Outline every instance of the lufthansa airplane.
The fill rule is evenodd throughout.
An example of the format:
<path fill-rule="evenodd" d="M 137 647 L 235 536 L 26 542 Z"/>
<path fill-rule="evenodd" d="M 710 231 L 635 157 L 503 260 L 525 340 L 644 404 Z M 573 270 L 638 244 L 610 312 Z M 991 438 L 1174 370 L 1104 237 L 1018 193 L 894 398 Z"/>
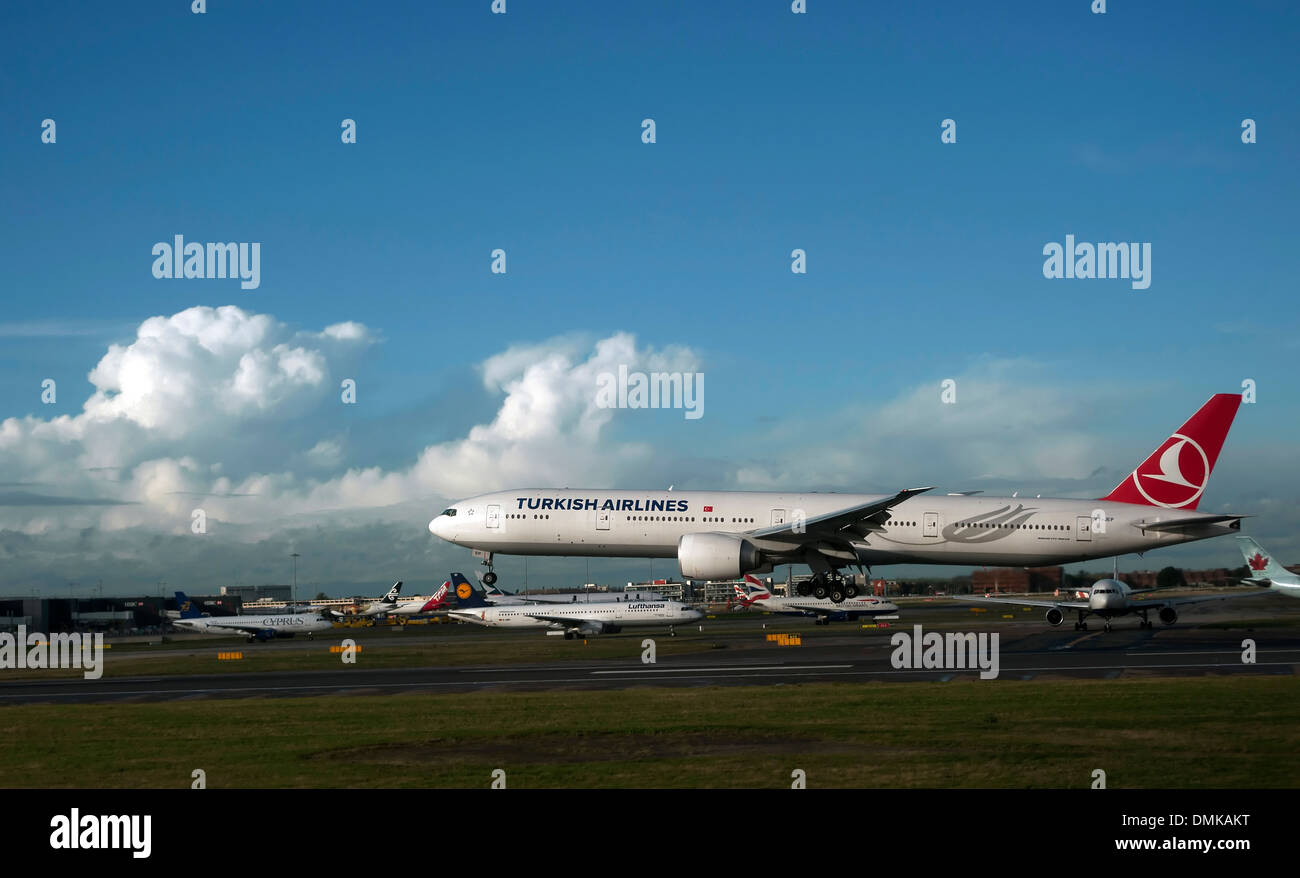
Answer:
<path fill-rule="evenodd" d="M 704 614 L 682 602 L 670 601 L 657 594 L 645 600 L 579 602 L 567 604 L 547 604 L 533 603 L 496 605 L 487 603 L 480 592 L 474 589 L 460 573 L 453 573 L 458 605 L 448 613 L 453 619 L 487 627 L 541 629 L 562 632 L 565 639 L 619 633 L 624 627 L 645 626 L 666 626 L 671 634 L 675 634 L 675 625 L 700 620 Z"/>
<path fill-rule="evenodd" d="M 1056 565 L 1154 549 L 1239 532 L 1241 515 L 1195 512 L 1241 401 L 1241 394 L 1217 394 L 1206 403 L 1105 497 L 1095 500 L 980 496 L 980 491 L 934 496 L 928 488 L 906 489 L 891 495 L 706 491 L 514 490 L 482 495 L 455 503 L 429 522 L 429 531 L 447 541 L 474 549 L 490 568 L 483 581 L 493 584 L 492 554 L 677 558 L 685 578 L 721 581 L 769 571 L 779 564 L 809 564 L 814 580 L 800 585 L 800 596 L 830 597 L 836 603 L 856 597 L 858 589 L 839 573 L 844 567 L 904 563 L 1006 566 Z"/>

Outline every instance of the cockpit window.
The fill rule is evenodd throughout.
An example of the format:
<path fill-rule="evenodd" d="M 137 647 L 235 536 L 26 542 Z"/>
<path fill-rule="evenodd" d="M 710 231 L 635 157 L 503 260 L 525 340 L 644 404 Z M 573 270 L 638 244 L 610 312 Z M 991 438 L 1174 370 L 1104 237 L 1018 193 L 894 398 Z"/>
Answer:
<path fill-rule="evenodd" d="M 457 512 L 456 507 L 452 507 L 443 511 L 442 515 L 450 517 L 456 516 Z"/>

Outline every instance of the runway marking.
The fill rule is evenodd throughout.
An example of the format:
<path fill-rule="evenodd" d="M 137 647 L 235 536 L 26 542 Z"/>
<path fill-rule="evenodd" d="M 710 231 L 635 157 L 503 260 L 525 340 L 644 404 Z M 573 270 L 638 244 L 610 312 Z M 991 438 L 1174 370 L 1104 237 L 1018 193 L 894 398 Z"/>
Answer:
<path fill-rule="evenodd" d="M 181 696 L 194 694 L 258 693 L 260 698 L 279 692 L 332 690 L 336 692 L 359 688 L 356 683 L 295 686 L 203 689 L 152 690 L 109 692 L 84 691 L 63 693 L 57 692 L 14 694 L 0 694 L 0 699 L 27 698 L 59 698 L 99 696 L 122 699 L 143 696 L 171 696 L 160 700 L 176 700 Z M 1296 667 L 1294 662 L 1279 661 L 1248 664 L 1237 662 L 1123 666 L 1106 665 L 1094 666 L 1065 666 L 1018 668 L 1005 667 L 1000 670 L 1011 673 L 1069 671 L 1149 670 L 1159 668 L 1205 668 L 1230 667 L 1250 669 L 1277 666 Z M 577 678 L 518 679 L 475 681 L 426 681 L 399 683 L 377 683 L 364 687 L 374 689 L 456 687 L 483 685 L 525 686 L 546 683 L 579 683 L 592 681 L 590 676 Z M 825 671 L 813 673 L 704 674 L 698 679 L 784 677 L 873 676 L 935 673 L 944 669 L 915 669 L 873 670 L 863 669 L 847 671 Z M 969 668 L 958 673 L 979 674 L 980 668 Z M 628 680 L 640 676 L 634 673 Z"/>
<path fill-rule="evenodd" d="M 1052 647 L 1051 650 L 1063 650 L 1072 648 L 1076 644 L 1095 636 L 1103 632 L 1089 632 L 1066 644 Z"/>
<path fill-rule="evenodd" d="M 1130 656 L 1147 655 L 1172 656 L 1203 655 L 1240 655 L 1241 650 L 1219 650 L 1216 651 L 1163 652 L 1163 651 L 1131 652 L 1125 653 Z M 1272 649 L 1267 651 L 1276 654 L 1287 654 L 1300 652 L 1300 649 Z M 1259 653 L 1263 654 L 1264 650 Z"/>
<path fill-rule="evenodd" d="M 630 674 L 635 675 L 653 673 L 706 672 L 716 670 L 788 670 L 792 671 L 849 668 L 853 666 L 847 663 L 830 665 L 787 665 L 753 666 L 724 665 L 711 667 L 681 668 L 659 668 L 600 670 L 590 672 L 594 674 Z"/>
<path fill-rule="evenodd" d="M 533 670 L 542 671 L 547 670 L 582 671 L 608 667 L 608 665 L 589 665 L 549 664 L 539 667 L 533 665 Z M 466 668 L 461 670 L 462 673 L 500 673 L 510 669 L 497 666 L 485 668 Z M 716 667 L 724 667 L 741 669 L 761 666 L 761 660 L 756 659 L 751 662 L 738 662 L 731 665 L 721 665 Z M 640 666 L 629 666 L 626 670 L 635 670 Z M 777 664 L 770 667 L 788 667 L 784 664 Z M 410 670 L 427 670 L 427 668 L 413 668 Z"/>

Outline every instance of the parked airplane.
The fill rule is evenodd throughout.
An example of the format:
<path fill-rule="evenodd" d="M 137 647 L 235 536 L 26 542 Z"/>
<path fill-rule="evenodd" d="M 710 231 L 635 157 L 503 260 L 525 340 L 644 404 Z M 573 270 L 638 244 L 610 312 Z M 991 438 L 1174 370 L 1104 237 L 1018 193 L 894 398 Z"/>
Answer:
<path fill-rule="evenodd" d="M 176 598 L 180 617 L 172 621 L 173 625 L 181 629 L 203 633 L 220 634 L 243 633 L 250 642 L 257 640 L 269 640 L 276 637 L 291 637 L 299 633 L 305 633 L 310 639 L 315 632 L 332 629 L 333 623 L 328 619 L 307 614 L 284 611 L 253 615 L 203 616 L 198 609 L 183 592 L 177 591 Z"/>
<path fill-rule="evenodd" d="M 522 604 L 544 604 L 575 603 L 579 601 L 579 594 L 537 594 L 525 595 L 505 591 L 496 585 L 483 582 L 484 575 L 476 574 L 480 581 L 484 599 L 489 603 L 495 605 Z M 626 599 L 623 595 L 603 593 L 594 597 L 586 595 L 580 597 L 585 602 L 596 602 Z M 658 593 L 646 591 L 647 596 L 658 598 Z M 639 593 L 636 599 L 641 599 Z"/>
<path fill-rule="evenodd" d="M 624 627 L 645 626 L 667 626 L 671 635 L 675 633 L 673 626 L 701 619 L 703 614 L 687 605 L 657 597 L 651 600 L 581 602 L 566 604 L 513 604 L 498 606 L 487 603 L 481 592 L 473 588 L 461 574 L 453 573 L 458 606 L 448 612 L 451 618 L 488 627 L 561 630 L 565 639 L 618 632 Z"/>
<path fill-rule="evenodd" d="M 1284 566 L 1262 548 L 1254 539 L 1240 535 L 1237 539 L 1240 548 L 1252 573 L 1252 577 L 1243 581 L 1258 585 L 1266 585 L 1270 589 L 1292 597 L 1300 598 L 1300 576 L 1287 570 Z"/>
<path fill-rule="evenodd" d="M 448 600 L 451 586 L 450 582 L 445 582 L 431 598 L 402 601 L 398 599 L 403 582 L 398 580 L 385 596 L 378 601 L 371 602 L 362 610 L 352 615 L 357 617 L 392 616 L 408 616 L 438 611 Z"/>
<path fill-rule="evenodd" d="M 838 604 L 826 599 L 819 600 L 811 597 L 776 597 L 753 576 L 745 575 L 743 584 L 738 582 L 734 587 L 738 603 L 746 609 L 756 609 L 783 615 L 814 616 L 818 625 L 828 625 L 831 621 L 854 620 L 864 616 L 894 615 L 899 611 L 894 603 L 871 597 L 848 599 Z"/>
<path fill-rule="evenodd" d="M 928 488 L 905 489 L 893 495 L 700 491 L 513 490 L 482 495 L 453 504 L 429 522 L 429 531 L 446 541 L 473 548 L 489 568 L 484 581 L 493 584 L 492 553 L 677 558 L 684 577 L 720 581 L 772 570 L 775 564 L 809 564 L 815 580 L 800 585 L 800 596 L 828 597 L 837 603 L 857 596 L 858 588 L 840 574 L 843 567 L 904 563 L 1016 566 L 1056 565 L 1158 548 L 1238 532 L 1242 515 L 1199 513 L 1195 511 L 1242 398 L 1239 394 L 1216 394 L 1113 490 L 1100 500 L 983 497 L 976 491 L 934 497 Z"/>
<path fill-rule="evenodd" d="M 1133 597 L 1137 595 L 1151 595 L 1154 590 L 1135 590 L 1117 578 L 1100 579 L 1093 584 L 1086 601 L 1046 601 L 991 597 L 963 599 L 976 603 L 1007 604 L 1027 606 L 1047 607 L 1046 620 L 1053 627 L 1061 625 L 1067 612 L 1076 612 L 1078 617 L 1074 625 L 1074 630 L 1088 630 L 1086 618 L 1093 614 L 1104 619 L 1104 631 L 1111 632 L 1111 618 L 1132 613 L 1142 616 L 1141 628 L 1153 628 L 1148 616 L 1153 611 L 1166 626 L 1174 625 L 1178 617 L 1177 607 L 1198 603 L 1256 596 L 1267 593 L 1262 589 L 1233 594 L 1218 593 L 1205 595 L 1163 598 L 1155 597 Z"/>

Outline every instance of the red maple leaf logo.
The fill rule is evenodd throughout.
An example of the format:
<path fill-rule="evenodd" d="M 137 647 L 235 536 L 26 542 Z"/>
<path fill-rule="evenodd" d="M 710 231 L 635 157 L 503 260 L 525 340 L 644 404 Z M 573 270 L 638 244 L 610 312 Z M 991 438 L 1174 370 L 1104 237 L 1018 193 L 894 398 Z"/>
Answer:
<path fill-rule="evenodd" d="M 1248 563 L 1253 570 L 1259 571 L 1264 569 L 1267 565 L 1268 559 L 1258 552 L 1253 557 L 1248 559 Z"/>

